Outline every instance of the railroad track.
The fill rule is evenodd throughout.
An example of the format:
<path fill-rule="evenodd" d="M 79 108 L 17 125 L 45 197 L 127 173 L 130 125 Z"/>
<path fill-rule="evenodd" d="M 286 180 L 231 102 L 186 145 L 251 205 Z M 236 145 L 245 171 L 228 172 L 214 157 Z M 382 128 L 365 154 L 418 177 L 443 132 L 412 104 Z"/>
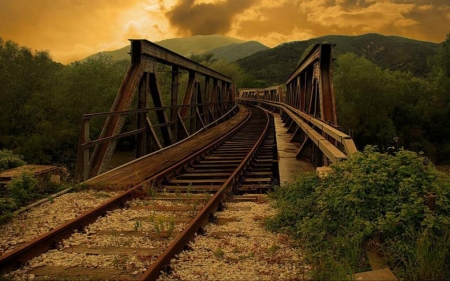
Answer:
<path fill-rule="evenodd" d="M 268 188 L 277 181 L 276 164 L 274 129 L 268 114 L 260 108 L 252 107 L 252 116 L 246 122 L 223 138 L 202 151 L 134 187 L 90 212 L 51 231 L 35 239 L 21 248 L 0 257 L 0 269 L 7 271 L 23 268 L 18 271 L 25 278 L 32 277 L 59 278 L 129 279 L 152 280 L 157 279 L 160 274 L 169 264 L 171 259 L 184 248 L 206 224 L 214 218 L 214 213 L 231 194 L 241 192 L 260 192 Z"/>

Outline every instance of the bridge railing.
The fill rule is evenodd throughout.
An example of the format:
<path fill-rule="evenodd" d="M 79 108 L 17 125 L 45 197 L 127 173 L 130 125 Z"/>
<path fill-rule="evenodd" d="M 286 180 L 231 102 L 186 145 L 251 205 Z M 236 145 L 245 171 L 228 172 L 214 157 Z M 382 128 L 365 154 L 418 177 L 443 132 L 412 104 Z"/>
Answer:
<path fill-rule="evenodd" d="M 300 148 L 297 154 L 297 158 L 307 157 L 315 167 L 326 165 L 330 162 L 339 161 L 358 150 L 350 136 L 340 131 L 337 122 L 336 111 L 331 69 L 333 44 L 316 44 L 289 77 L 285 83 L 286 93 L 284 98 L 277 99 L 277 95 L 271 95 L 265 94 L 275 87 L 264 89 L 239 89 L 239 101 L 246 103 L 256 103 L 262 106 L 281 112 L 281 117 L 288 128 L 288 132 L 293 133 L 292 141 L 300 142 Z"/>
<path fill-rule="evenodd" d="M 243 98 L 253 98 L 274 101 L 278 101 L 283 102 L 283 93 L 284 93 L 283 89 L 284 85 L 278 85 L 273 87 L 265 88 L 240 88 L 238 91 L 238 97 Z"/>
<path fill-rule="evenodd" d="M 224 117 L 236 112 L 234 85 L 230 78 L 151 42 L 144 40 L 131 40 L 131 62 L 110 112 L 84 115 L 79 144 L 79 150 L 77 160 L 77 173 L 81 179 L 85 180 L 104 172 L 115 149 L 117 140 L 124 137 L 136 135 L 136 157 L 141 157 L 147 154 L 178 142 Z M 92 118 L 106 118 L 101 134 L 95 140 L 91 140 L 89 126 Z M 133 129 L 122 133 L 126 119 L 130 114 L 136 124 Z"/>

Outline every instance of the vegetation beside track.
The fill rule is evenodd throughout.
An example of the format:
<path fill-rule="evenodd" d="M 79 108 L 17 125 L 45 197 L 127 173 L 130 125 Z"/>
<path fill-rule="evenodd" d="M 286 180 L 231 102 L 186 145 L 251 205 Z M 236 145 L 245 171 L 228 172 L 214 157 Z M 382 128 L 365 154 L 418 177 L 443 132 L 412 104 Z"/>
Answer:
<path fill-rule="evenodd" d="M 54 183 L 48 180 L 38 179 L 32 172 L 24 172 L 15 177 L 5 186 L 0 188 L 0 224 L 7 222 L 13 216 L 13 212 L 26 205 L 40 199 L 44 198 L 65 188 L 65 184 L 60 184 Z M 14 154 L 8 150 L 0 150 L 0 171 L 22 166 L 26 164 L 22 156 Z"/>
<path fill-rule="evenodd" d="M 374 147 L 367 146 L 363 152 L 354 153 L 347 161 L 335 164 L 331 173 L 327 176 L 321 179 L 315 174 L 302 175 L 298 180 L 277 189 L 272 195 L 279 214 L 266 221 L 269 229 L 289 234 L 299 240 L 314 268 L 312 276 L 314 280 L 345 280 L 354 273 L 370 270 L 365 251 L 370 248 L 378 248 L 397 277 L 404 280 L 443 280 L 450 277 L 450 269 L 447 265 L 450 261 L 450 177 L 437 171 L 431 162 L 420 154 L 403 150 L 392 155 L 379 153 Z M 433 211 L 428 205 L 430 192 L 436 193 L 437 198 Z"/>

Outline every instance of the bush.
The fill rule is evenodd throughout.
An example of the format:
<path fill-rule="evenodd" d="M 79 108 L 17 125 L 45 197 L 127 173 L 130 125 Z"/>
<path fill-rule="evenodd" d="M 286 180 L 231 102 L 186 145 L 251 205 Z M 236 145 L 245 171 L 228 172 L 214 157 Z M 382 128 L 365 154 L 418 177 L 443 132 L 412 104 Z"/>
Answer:
<path fill-rule="evenodd" d="M 1 171 L 21 166 L 25 165 L 27 163 L 23 160 L 23 156 L 13 154 L 13 152 L 9 150 L 0 150 L 0 171 Z"/>
<path fill-rule="evenodd" d="M 39 187 L 39 183 L 33 173 L 27 172 L 22 172 L 19 176 L 15 177 L 7 184 L 7 188 L 10 198 L 19 206 L 24 204 L 35 198 L 37 198 L 42 191 Z"/>
<path fill-rule="evenodd" d="M 375 148 L 369 146 L 362 152 L 355 153 L 346 161 L 333 165 L 333 173 L 321 180 L 314 174 L 310 174 L 291 184 L 277 189 L 273 196 L 276 200 L 276 206 L 279 210 L 278 215 L 268 221 L 268 227 L 286 232 L 301 240 L 313 263 L 316 267 L 313 278 L 333 278 L 332 273 L 326 274 L 331 260 L 337 261 L 341 267 L 336 269 L 342 272 L 352 272 L 363 271 L 367 269 L 365 250 L 370 245 L 378 244 L 385 253 L 391 266 L 399 277 L 404 277 L 410 280 L 420 280 L 424 278 L 442 279 L 450 277 L 450 270 L 443 266 L 446 262 L 450 261 L 450 250 L 443 252 L 442 247 L 450 244 L 448 236 L 450 229 L 450 186 L 449 181 L 439 176 L 431 161 L 421 155 L 410 151 L 400 151 L 393 155 L 378 153 Z M 438 198 L 433 212 L 427 206 L 428 192 L 434 192 Z M 430 263 L 434 263 L 434 270 L 420 272 L 421 268 L 431 268 Z M 440 257 L 441 264 L 433 257 Z"/>

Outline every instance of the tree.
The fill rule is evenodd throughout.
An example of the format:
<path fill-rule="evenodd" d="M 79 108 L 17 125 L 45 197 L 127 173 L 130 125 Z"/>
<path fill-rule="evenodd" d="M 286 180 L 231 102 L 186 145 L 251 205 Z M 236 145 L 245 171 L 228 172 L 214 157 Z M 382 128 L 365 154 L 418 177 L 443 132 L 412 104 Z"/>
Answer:
<path fill-rule="evenodd" d="M 393 95 L 395 86 L 392 75 L 385 72 L 368 60 L 357 56 L 353 54 L 349 53 L 338 57 L 335 70 L 334 81 L 336 97 L 336 103 L 338 115 L 338 122 L 346 132 L 352 131 L 354 136 L 355 141 L 360 148 L 368 144 L 373 144 L 385 150 L 392 142 L 395 132 L 394 124 L 391 119 L 395 104 L 395 95 Z"/>

